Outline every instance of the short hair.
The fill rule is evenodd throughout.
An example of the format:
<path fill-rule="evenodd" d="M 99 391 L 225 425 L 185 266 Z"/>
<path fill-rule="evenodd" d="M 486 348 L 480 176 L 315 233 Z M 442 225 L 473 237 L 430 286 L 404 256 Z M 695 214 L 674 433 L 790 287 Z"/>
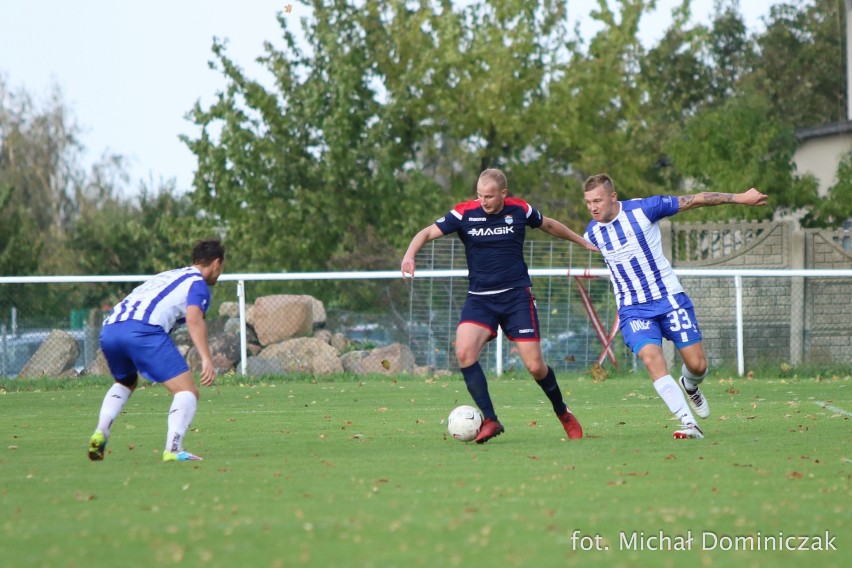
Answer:
<path fill-rule="evenodd" d="M 485 181 L 496 183 L 499 190 L 506 189 L 507 187 L 507 179 L 505 175 L 501 170 L 494 168 L 490 168 L 481 172 L 477 183 L 481 183 Z"/>
<path fill-rule="evenodd" d="M 204 239 L 196 242 L 193 248 L 192 257 L 192 262 L 197 265 L 206 266 L 210 264 L 217 259 L 224 261 L 225 255 L 225 248 L 219 239 Z"/>
<path fill-rule="evenodd" d="M 607 191 L 614 192 L 616 191 L 612 180 L 608 174 L 604 173 L 600 173 L 590 177 L 585 181 L 584 188 L 584 193 L 593 190 L 599 186 L 603 186 Z"/>

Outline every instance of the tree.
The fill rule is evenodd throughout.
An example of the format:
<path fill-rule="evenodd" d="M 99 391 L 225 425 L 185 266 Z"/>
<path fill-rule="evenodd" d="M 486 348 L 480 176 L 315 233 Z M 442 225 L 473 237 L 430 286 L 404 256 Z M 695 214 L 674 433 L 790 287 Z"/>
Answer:
<path fill-rule="evenodd" d="M 4 231 L 21 242 L 31 243 L 31 246 L 19 247 L 16 270 L 36 270 L 43 268 L 56 258 L 59 245 L 72 219 L 72 189 L 79 177 L 76 161 L 81 148 L 77 140 L 77 128 L 70 119 L 57 88 L 52 91 L 47 107 L 43 109 L 36 108 L 29 94 L 24 91 L 13 91 L 7 88 L 5 80 L 0 76 L 0 187 L 5 188 Z"/>
<path fill-rule="evenodd" d="M 818 201 L 816 190 L 793 177 L 792 157 L 797 144 L 793 129 L 784 123 L 772 117 L 770 105 L 757 93 L 746 94 L 730 99 L 721 105 L 703 109 L 687 123 L 681 135 L 668 141 L 666 149 L 679 173 L 692 182 L 691 191 L 711 191 L 734 192 L 756 187 L 769 193 L 774 206 L 793 210 L 815 206 Z M 772 216 L 774 208 L 748 208 L 737 212 L 721 208 L 705 208 L 686 214 L 688 218 L 713 219 L 728 219 L 737 214 L 750 219 L 764 219 Z"/>
<path fill-rule="evenodd" d="M 5 81 L 0 80 L 0 274 L 17 276 L 43 274 L 147 274 L 188 263 L 187 253 L 194 239 L 209 235 L 213 229 L 186 196 L 175 196 L 173 186 L 163 182 L 156 192 L 143 186 L 138 199 L 123 197 L 121 189 L 128 181 L 124 157 L 117 155 L 105 155 L 87 172 L 79 165 L 83 148 L 78 139 L 78 129 L 63 102 L 58 88 L 53 89 L 45 108 L 37 108 L 28 92 L 7 90 Z M 23 318 L 46 317 L 64 320 L 70 307 L 99 306 L 105 297 L 115 294 L 115 285 L 58 286 L 25 285 L 0 287 L 0 308 L 16 307 Z"/>
<path fill-rule="evenodd" d="M 229 85 L 208 110 L 196 105 L 191 116 L 201 128 L 200 138 L 184 140 L 200 159 L 193 200 L 224 223 L 229 240 L 245 252 L 241 259 L 246 269 L 324 269 L 330 257 L 339 259 L 371 242 L 362 238 L 368 229 L 395 249 L 403 248 L 411 234 L 439 213 L 429 197 L 446 196 L 459 200 L 473 196 L 475 178 L 483 167 L 494 165 L 508 169 L 519 189 L 539 178 L 525 173 L 526 154 L 536 147 L 538 135 L 551 121 L 542 108 L 547 56 L 555 43 L 563 7 L 560 2 L 546 2 L 532 8 L 520 0 L 477 4 L 456 12 L 448 1 L 440 4 L 369 0 L 362 9 L 347 2 L 313 2 L 314 20 L 304 28 L 311 53 L 302 54 L 281 18 L 287 50 L 281 53 L 268 45 L 262 60 L 275 79 L 275 93 L 248 79 L 226 55 L 223 43 L 213 45 L 218 67 L 225 75 Z"/>
<path fill-rule="evenodd" d="M 811 0 L 807 2 L 800 1 L 795 3 L 779 4 L 772 7 L 765 32 L 757 37 L 759 52 L 753 63 L 754 71 L 743 80 L 770 100 L 773 117 L 786 121 L 796 128 L 802 128 L 846 120 L 846 72 L 845 57 L 846 13 L 844 0 Z"/>
<path fill-rule="evenodd" d="M 839 163 L 836 175 L 836 183 L 828 189 L 828 195 L 817 204 L 802 220 L 802 224 L 807 227 L 824 227 L 837 228 L 852 219 L 852 152 L 843 157 Z"/>

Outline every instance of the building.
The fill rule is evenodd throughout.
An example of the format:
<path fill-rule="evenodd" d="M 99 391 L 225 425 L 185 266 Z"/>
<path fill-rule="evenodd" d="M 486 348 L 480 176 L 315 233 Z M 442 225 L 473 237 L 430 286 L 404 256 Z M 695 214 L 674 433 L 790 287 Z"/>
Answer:
<path fill-rule="evenodd" d="M 847 121 L 799 129 L 796 134 L 800 142 L 793 159 L 799 174 L 813 174 L 819 182 L 818 189 L 820 196 L 825 197 L 830 187 L 837 183 L 836 174 L 840 161 L 852 151 L 852 0 L 845 0 L 846 11 L 847 99 Z"/>

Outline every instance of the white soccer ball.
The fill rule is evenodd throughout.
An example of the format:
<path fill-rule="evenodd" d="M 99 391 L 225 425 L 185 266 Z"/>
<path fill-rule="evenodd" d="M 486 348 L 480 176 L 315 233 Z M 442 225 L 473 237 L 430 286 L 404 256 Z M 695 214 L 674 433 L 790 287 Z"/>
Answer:
<path fill-rule="evenodd" d="M 475 439 L 480 430 L 483 419 L 479 410 L 472 406 L 464 405 L 453 409 L 448 418 L 447 423 L 449 433 L 456 439 L 462 441 L 467 442 Z"/>

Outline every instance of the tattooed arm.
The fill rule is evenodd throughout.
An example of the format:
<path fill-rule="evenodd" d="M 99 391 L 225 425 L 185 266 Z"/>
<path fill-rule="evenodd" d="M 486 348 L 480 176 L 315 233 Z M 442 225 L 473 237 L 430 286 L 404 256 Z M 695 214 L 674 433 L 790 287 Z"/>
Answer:
<path fill-rule="evenodd" d="M 679 211 L 683 211 L 708 206 L 712 206 L 724 204 L 738 204 L 756 206 L 767 205 L 768 196 L 753 188 L 745 192 L 734 194 L 730 193 L 706 192 L 678 197 Z"/>

